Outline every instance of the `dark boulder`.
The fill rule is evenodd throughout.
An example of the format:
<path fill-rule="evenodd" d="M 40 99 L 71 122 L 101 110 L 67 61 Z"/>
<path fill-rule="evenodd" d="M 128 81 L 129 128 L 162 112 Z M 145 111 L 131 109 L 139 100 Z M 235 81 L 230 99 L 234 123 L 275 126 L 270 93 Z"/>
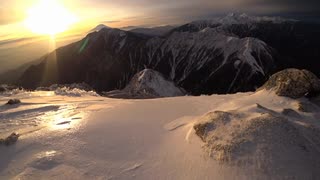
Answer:
<path fill-rule="evenodd" d="M 11 135 L 4 139 L 0 139 L 0 144 L 3 144 L 7 146 L 11 145 L 17 142 L 17 141 L 20 136 L 18 133 L 12 133 Z"/>
<path fill-rule="evenodd" d="M 22 102 L 18 99 L 10 99 L 7 103 L 7 105 L 14 105 L 19 104 Z"/>

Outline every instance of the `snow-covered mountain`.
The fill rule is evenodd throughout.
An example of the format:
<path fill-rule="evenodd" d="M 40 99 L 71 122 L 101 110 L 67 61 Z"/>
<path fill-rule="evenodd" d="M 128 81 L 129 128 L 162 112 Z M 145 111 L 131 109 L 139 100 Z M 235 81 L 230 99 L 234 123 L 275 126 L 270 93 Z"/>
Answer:
<path fill-rule="evenodd" d="M 45 56 L 40 64 L 31 67 L 19 78 L 19 84 L 27 88 L 35 88 L 39 86 L 47 86 L 58 83 L 64 84 L 85 82 L 98 91 L 110 91 L 116 89 L 123 89 L 136 73 L 146 68 L 156 70 L 192 94 L 228 93 L 253 90 L 263 84 L 269 76 L 278 70 L 291 67 L 308 69 L 318 75 L 319 62 L 315 61 L 320 55 L 314 52 L 320 52 L 320 47 L 318 43 L 320 39 L 318 32 L 320 26 L 313 24 L 307 24 L 297 21 L 278 18 L 260 17 L 252 17 L 244 14 L 240 15 L 231 14 L 226 17 L 207 21 L 194 22 L 175 28 L 164 36 L 158 37 L 152 37 L 148 35 L 109 28 L 104 28 L 89 34 L 81 41 L 59 49 L 53 53 Z"/>
<path fill-rule="evenodd" d="M 89 33 L 101 31 L 100 30 L 107 28 L 111 28 L 103 24 L 100 24 L 98 25 L 94 28 L 89 31 Z"/>

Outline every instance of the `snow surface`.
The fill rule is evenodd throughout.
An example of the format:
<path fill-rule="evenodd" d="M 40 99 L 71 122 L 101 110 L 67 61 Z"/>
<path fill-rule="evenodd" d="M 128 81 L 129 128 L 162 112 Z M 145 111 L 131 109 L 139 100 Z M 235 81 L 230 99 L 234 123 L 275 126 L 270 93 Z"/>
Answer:
<path fill-rule="evenodd" d="M 140 179 L 260 179 L 276 179 L 277 173 L 269 176 L 262 171 L 254 171 L 241 167 L 224 165 L 207 156 L 202 147 L 203 143 L 193 132 L 193 125 L 197 119 L 208 112 L 218 110 L 227 111 L 239 109 L 243 110 L 258 103 L 275 111 L 280 111 L 285 108 L 297 109 L 297 103 L 306 99 L 295 100 L 277 96 L 273 92 L 262 91 L 255 93 L 240 93 L 232 95 L 219 95 L 192 97 L 182 97 L 142 100 L 128 100 L 112 99 L 84 94 L 79 97 L 58 95 L 51 91 L 47 92 L 37 91 L 39 92 L 26 92 L 10 95 L 0 95 L 0 104 L 5 104 L 9 99 L 16 98 L 21 100 L 23 104 L 11 106 L 0 106 L 0 137 L 4 137 L 15 131 L 20 133 L 21 137 L 15 145 L 7 147 L 0 145 L 0 179 Z M 319 113 L 300 113 L 303 118 L 309 121 L 313 121 L 319 117 Z M 248 108 L 254 115 L 258 112 L 253 108 Z M 285 176 L 278 179 L 286 179 Z"/>

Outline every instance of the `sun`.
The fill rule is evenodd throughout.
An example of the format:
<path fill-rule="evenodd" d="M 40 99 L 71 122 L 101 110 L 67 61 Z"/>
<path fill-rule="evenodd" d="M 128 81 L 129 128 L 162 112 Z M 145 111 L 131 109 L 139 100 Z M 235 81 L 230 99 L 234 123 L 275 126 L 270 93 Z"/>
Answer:
<path fill-rule="evenodd" d="M 33 32 L 38 34 L 47 35 L 53 35 L 66 31 L 70 26 L 76 22 L 77 22 L 77 18 L 70 12 L 60 3 L 56 0 L 41 0 L 36 4 L 28 10 L 26 19 L 24 22 L 25 26 Z"/>

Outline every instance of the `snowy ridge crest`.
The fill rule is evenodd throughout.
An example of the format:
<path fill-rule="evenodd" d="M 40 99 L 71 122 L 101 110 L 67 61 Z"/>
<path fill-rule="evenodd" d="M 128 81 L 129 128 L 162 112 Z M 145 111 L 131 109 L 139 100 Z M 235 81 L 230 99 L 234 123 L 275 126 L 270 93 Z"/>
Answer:
<path fill-rule="evenodd" d="M 222 24 L 226 25 L 237 24 L 249 24 L 254 23 L 271 22 L 275 24 L 279 24 L 287 22 L 298 22 L 298 20 L 279 17 L 259 16 L 251 16 L 245 13 L 230 13 L 224 17 L 220 17 L 207 20 L 201 20 L 192 22 L 191 24 L 196 25 L 201 25 L 203 26 L 207 24 Z"/>

